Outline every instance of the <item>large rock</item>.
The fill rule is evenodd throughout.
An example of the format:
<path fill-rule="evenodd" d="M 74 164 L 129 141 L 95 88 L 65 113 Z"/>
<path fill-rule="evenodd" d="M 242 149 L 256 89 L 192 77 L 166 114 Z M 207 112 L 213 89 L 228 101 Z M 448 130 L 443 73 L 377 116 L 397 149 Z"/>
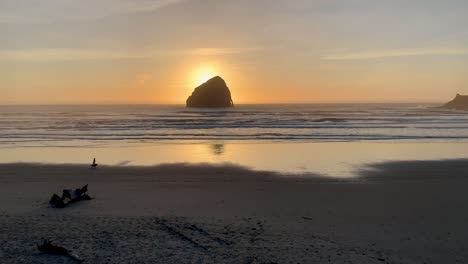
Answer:
<path fill-rule="evenodd" d="M 206 82 L 195 88 L 191 96 L 189 96 L 186 102 L 186 107 L 197 107 L 204 108 L 202 107 L 211 108 L 230 107 L 234 107 L 230 91 L 225 82 L 221 77 L 217 76 L 212 78 Z"/>
<path fill-rule="evenodd" d="M 457 94 L 455 98 L 453 100 L 442 106 L 440 107 L 445 109 L 464 110 L 468 110 L 468 96 L 464 95 Z"/>

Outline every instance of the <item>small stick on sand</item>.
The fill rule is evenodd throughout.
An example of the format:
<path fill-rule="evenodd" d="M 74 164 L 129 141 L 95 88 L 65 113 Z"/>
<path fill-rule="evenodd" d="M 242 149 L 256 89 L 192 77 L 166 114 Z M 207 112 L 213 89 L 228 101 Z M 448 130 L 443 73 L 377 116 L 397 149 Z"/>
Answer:
<path fill-rule="evenodd" d="M 96 157 L 95 159 L 94 157 L 93 162 L 90 166 L 91 168 L 95 168 L 99 165 L 96 163 Z"/>

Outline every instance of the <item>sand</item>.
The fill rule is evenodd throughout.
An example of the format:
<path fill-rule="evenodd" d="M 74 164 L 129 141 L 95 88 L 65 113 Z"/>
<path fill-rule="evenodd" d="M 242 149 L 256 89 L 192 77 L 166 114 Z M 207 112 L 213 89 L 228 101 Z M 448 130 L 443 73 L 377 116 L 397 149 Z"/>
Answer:
<path fill-rule="evenodd" d="M 468 263 L 468 160 L 450 160 L 446 161 L 415 161 L 372 164 L 358 171 L 355 177 L 340 179 L 311 174 L 303 175 L 287 175 L 264 171 L 256 171 L 229 164 L 172 164 L 149 167 L 116 167 L 100 166 L 94 171 L 83 165 L 5 164 L 0 167 L 0 263 L 77 263 L 65 257 L 41 254 L 34 246 L 46 238 L 71 249 L 88 263 Z M 63 209 L 49 208 L 47 203 L 52 193 L 60 193 L 63 188 L 76 188 L 89 183 L 89 193 L 95 200 L 80 202 Z"/>

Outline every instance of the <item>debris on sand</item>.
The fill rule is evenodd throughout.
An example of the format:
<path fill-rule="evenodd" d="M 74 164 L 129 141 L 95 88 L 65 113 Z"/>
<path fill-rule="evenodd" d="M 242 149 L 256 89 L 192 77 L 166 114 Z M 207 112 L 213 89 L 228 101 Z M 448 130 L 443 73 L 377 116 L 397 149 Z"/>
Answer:
<path fill-rule="evenodd" d="M 94 157 L 93 162 L 90 166 L 91 168 L 95 168 L 99 165 L 96 163 L 96 157 L 95 159 Z"/>
<path fill-rule="evenodd" d="M 63 208 L 73 203 L 84 200 L 91 200 L 92 198 L 87 194 L 86 193 L 88 190 L 88 186 L 87 184 L 82 187 L 74 190 L 70 189 L 64 189 L 61 197 L 54 193 L 49 202 L 49 203 L 52 207 L 59 208 Z"/>
<path fill-rule="evenodd" d="M 72 251 L 60 246 L 58 246 L 52 245 L 52 241 L 48 240 L 44 240 L 43 244 L 41 245 L 37 245 L 38 250 L 44 253 L 49 254 L 60 255 L 67 256 L 79 262 L 82 262 L 85 261 L 75 254 L 72 253 Z"/>

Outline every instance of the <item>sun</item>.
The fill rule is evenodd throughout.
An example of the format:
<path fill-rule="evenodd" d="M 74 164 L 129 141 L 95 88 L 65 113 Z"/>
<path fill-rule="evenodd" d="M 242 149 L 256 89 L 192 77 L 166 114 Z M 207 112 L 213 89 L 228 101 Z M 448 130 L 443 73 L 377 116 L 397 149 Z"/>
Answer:
<path fill-rule="evenodd" d="M 215 71 L 210 67 L 201 67 L 194 70 L 192 79 L 193 79 L 192 83 L 196 86 L 200 85 L 204 83 L 210 79 L 215 76 Z"/>
<path fill-rule="evenodd" d="M 200 75 L 199 79 L 199 83 L 201 84 L 206 82 L 207 81 L 211 78 L 212 78 L 212 74 L 208 73 L 203 73 L 205 74 Z"/>

